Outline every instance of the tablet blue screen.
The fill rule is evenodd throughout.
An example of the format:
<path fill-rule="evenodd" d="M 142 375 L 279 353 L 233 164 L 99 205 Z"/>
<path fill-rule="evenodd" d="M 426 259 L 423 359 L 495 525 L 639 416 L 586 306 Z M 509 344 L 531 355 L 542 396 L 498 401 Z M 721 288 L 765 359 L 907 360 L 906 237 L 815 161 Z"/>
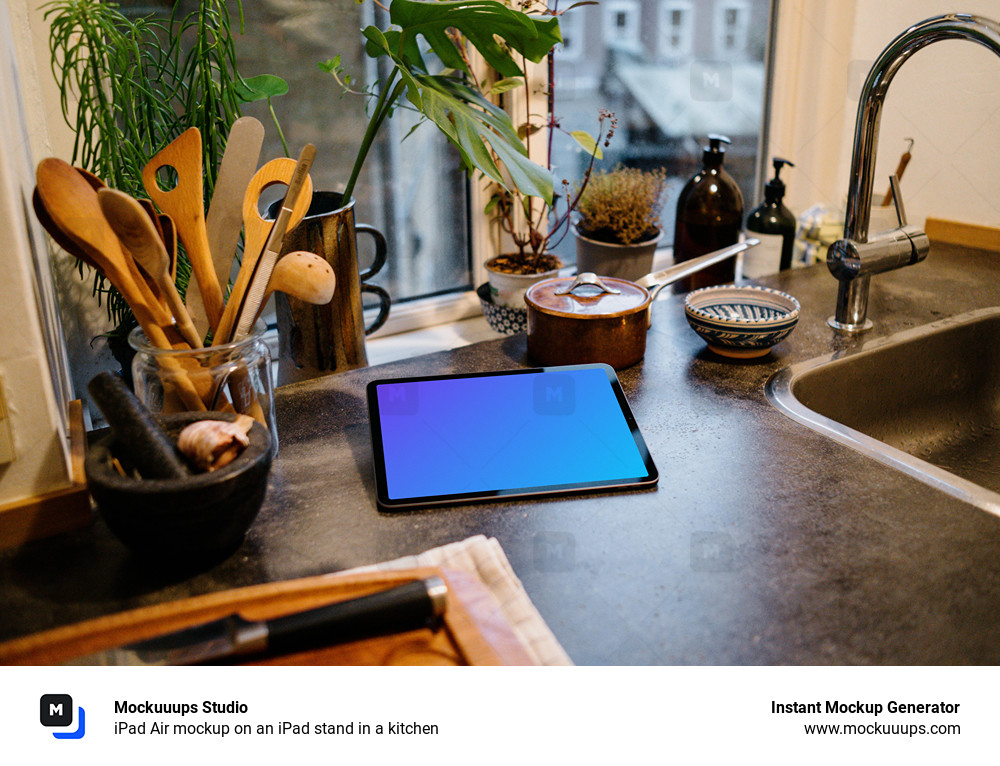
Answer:
<path fill-rule="evenodd" d="M 379 384 L 378 407 L 389 498 L 396 499 L 628 479 L 647 476 L 647 469 L 605 371 L 598 368 Z"/>

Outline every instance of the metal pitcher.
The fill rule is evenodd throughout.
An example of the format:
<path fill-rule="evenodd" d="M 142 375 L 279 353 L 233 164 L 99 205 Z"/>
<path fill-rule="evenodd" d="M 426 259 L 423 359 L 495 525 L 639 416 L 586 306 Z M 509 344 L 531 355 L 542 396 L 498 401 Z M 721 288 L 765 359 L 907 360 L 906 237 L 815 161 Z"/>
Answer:
<path fill-rule="evenodd" d="M 378 273 L 386 261 L 386 239 L 375 227 L 355 222 L 354 198 L 343 204 L 343 195 L 336 192 L 315 192 L 307 215 L 285 237 L 282 254 L 299 250 L 316 253 L 326 259 L 335 272 L 337 288 L 331 303 L 320 306 L 311 305 L 276 292 L 276 304 L 279 338 L 278 381 L 280 385 L 368 365 L 364 337 L 376 330 L 388 319 L 391 298 L 383 288 L 365 283 Z M 375 245 L 375 257 L 371 267 L 359 273 L 356 238 L 358 234 L 371 234 Z M 375 294 L 379 302 L 379 314 L 369 326 L 364 325 L 362 293 Z M 280 201 L 268 210 L 271 217 L 276 214 Z"/>

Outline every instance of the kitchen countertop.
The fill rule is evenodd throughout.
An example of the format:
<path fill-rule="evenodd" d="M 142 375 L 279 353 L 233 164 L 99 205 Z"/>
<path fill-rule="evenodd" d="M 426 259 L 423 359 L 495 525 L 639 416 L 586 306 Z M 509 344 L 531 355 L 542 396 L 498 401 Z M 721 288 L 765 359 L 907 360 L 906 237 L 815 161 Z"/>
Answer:
<path fill-rule="evenodd" d="M 820 264 L 760 281 L 796 295 L 803 307 L 799 324 L 789 338 L 759 362 L 727 361 L 713 355 L 686 325 L 682 296 L 663 296 L 654 305 L 645 360 L 618 374 L 661 475 L 658 489 L 527 501 L 512 501 L 391 514 L 376 510 L 364 389 L 369 380 L 388 377 L 507 369 L 527 365 L 523 334 L 285 387 L 276 392 L 280 453 L 274 465 L 264 506 L 240 551 L 210 570 L 191 576 L 150 572 L 120 545 L 99 520 L 93 528 L 0 552 L 0 640 L 119 610 L 222 589 L 323 573 L 411 554 L 478 533 L 497 537 L 538 609 L 574 661 L 581 664 L 1000 664 L 1000 520 L 791 421 L 767 404 L 763 388 L 770 375 L 784 366 L 863 342 L 835 335 L 824 323 L 834 306 L 837 283 Z M 873 277 L 869 315 L 877 324 L 866 340 L 976 308 L 1000 305 L 1000 256 L 956 247 L 935 246 L 924 263 Z"/>

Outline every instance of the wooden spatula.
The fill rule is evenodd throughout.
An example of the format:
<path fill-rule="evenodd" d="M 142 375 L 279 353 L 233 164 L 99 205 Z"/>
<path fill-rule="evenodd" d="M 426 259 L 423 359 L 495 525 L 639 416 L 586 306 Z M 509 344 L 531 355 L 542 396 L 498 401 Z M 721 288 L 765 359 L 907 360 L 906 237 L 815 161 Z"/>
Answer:
<path fill-rule="evenodd" d="M 290 158 L 278 158 L 267 163 L 256 172 L 246 190 L 243 202 L 244 242 L 243 260 L 222 319 L 216 331 L 217 343 L 227 342 L 232 339 L 238 317 L 258 261 L 266 244 L 274 222 L 264 219 L 259 210 L 260 198 L 264 190 L 275 185 L 291 183 L 298 163 Z M 288 221 L 288 229 L 294 228 L 308 210 L 312 195 L 312 180 L 306 173 L 303 186 Z"/>
<path fill-rule="evenodd" d="M 264 127 L 255 117 L 240 117 L 233 123 L 219 168 L 214 190 L 206 218 L 206 227 L 217 279 L 222 287 L 228 283 L 238 240 L 243 224 L 242 209 L 246 190 L 256 171 L 264 136 Z"/>
<path fill-rule="evenodd" d="M 170 215 L 191 262 L 194 277 L 197 281 L 211 328 L 216 327 L 223 313 L 223 295 L 216 275 L 208 241 L 204 213 L 203 170 L 201 135 L 193 126 L 155 155 L 143 169 L 143 184 L 150 197 L 162 211 Z M 165 167 L 172 167 L 177 173 L 177 185 L 169 191 L 162 190 L 157 179 L 158 172 Z"/>

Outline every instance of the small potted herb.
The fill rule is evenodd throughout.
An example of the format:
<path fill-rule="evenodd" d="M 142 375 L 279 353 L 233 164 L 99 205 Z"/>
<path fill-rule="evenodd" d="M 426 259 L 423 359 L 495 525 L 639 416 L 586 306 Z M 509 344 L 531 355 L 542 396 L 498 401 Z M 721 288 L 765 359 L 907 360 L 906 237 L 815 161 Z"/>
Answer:
<path fill-rule="evenodd" d="M 660 215 L 667 172 L 662 168 L 650 171 L 619 166 L 610 171 L 599 171 L 590 178 L 576 205 L 577 219 L 574 228 L 577 244 L 577 268 L 579 273 L 591 271 L 600 275 L 618 277 L 634 281 L 650 272 L 655 251 L 662 235 Z"/>

